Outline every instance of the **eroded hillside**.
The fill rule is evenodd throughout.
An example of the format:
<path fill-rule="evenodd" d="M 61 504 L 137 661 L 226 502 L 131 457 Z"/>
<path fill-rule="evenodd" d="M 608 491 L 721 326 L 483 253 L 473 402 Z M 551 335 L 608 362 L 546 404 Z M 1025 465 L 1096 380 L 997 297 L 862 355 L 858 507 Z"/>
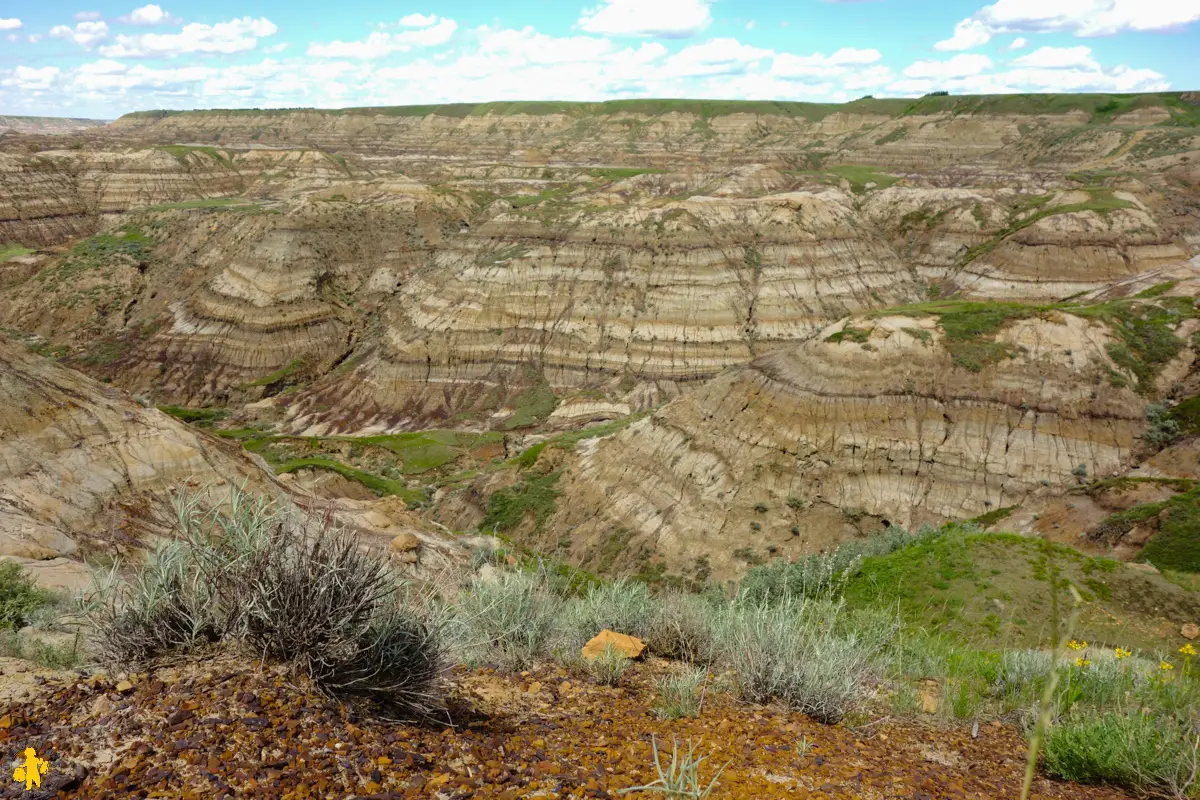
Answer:
<path fill-rule="evenodd" d="M 68 137 L 8 136 L 0 145 L 0 325 L 38 351 L 155 404 L 179 408 L 324 493 L 399 494 L 453 530 L 494 529 L 597 570 L 734 574 L 763 559 L 804 554 L 891 523 L 909 526 L 1049 502 L 1088 480 L 1122 475 L 1154 452 L 1145 440 L 1148 404 L 1170 407 L 1195 395 L 1195 292 L 1200 229 L 1195 95 L 868 99 L 840 106 L 653 101 L 601 104 L 503 104 L 389 109 L 144 113 Z M 426 461 L 399 435 L 437 428 Z"/>

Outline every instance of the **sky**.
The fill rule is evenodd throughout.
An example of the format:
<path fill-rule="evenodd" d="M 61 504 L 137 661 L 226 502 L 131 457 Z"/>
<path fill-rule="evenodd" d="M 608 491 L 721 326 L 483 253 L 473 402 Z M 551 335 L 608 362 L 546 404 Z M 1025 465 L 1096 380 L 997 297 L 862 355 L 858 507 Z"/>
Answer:
<path fill-rule="evenodd" d="M 163 5 L 81 0 L 0 0 L 0 113 L 112 119 L 130 111 L 153 109 L 368 106 L 504 100 L 599 100 L 645 97 L 781 100 L 840 102 L 863 96 L 917 96 L 936 89 L 958 94 L 1029 92 L 1122 92 L 1200 89 L 1200 0 L 1000 0 L 987 6 L 972 0 L 407 0 L 396 2 L 165 0 Z"/>

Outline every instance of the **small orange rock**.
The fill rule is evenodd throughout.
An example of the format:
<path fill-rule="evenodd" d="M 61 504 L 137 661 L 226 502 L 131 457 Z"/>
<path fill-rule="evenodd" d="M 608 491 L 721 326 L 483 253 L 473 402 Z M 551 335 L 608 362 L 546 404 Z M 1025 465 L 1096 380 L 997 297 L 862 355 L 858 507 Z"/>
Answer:
<path fill-rule="evenodd" d="M 1194 640 L 1200 637 L 1200 625 L 1192 623 L 1182 625 L 1181 634 L 1185 639 Z"/>
<path fill-rule="evenodd" d="M 582 649 L 581 653 L 583 658 L 588 661 L 593 661 L 603 654 L 610 644 L 618 652 L 631 659 L 637 659 L 642 655 L 645 649 L 645 644 L 637 638 L 605 629 L 587 643 Z"/>
<path fill-rule="evenodd" d="M 134 686 L 130 681 L 126 680 L 122 680 L 116 684 L 115 689 L 117 692 L 124 693 L 131 691 L 134 687 Z"/>
<path fill-rule="evenodd" d="M 389 546 L 389 550 L 392 554 L 397 555 L 405 553 L 419 549 L 421 543 L 419 538 L 415 535 L 411 533 L 402 533 L 393 538 Z"/>
<path fill-rule="evenodd" d="M 376 759 L 376 763 L 380 766 L 387 766 L 393 763 L 391 759 L 385 756 L 381 756 Z"/>

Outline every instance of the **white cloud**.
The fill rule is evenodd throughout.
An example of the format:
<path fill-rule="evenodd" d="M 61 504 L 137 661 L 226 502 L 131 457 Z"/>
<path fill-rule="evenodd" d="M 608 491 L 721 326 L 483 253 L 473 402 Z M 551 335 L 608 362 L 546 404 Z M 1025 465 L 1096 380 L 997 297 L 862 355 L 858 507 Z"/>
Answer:
<path fill-rule="evenodd" d="M 135 9 L 129 16 L 120 18 L 123 23 L 139 26 L 153 26 L 174 21 L 173 17 L 158 5 L 150 4 Z"/>
<path fill-rule="evenodd" d="M 27 38 L 28 42 L 37 44 L 39 42 L 44 38 L 44 34 L 30 34 Z"/>
<path fill-rule="evenodd" d="M 1195 0 L 998 0 L 994 4 L 985 6 L 973 16 L 958 23 L 953 36 L 935 45 L 938 50 L 961 50 L 984 44 L 996 33 L 1068 33 L 1083 37 L 1112 35 L 1125 31 L 1167 31 L 1180 29 L 1200 19 L 1200 3 Z"/>
<path fill-rule="evenodd" d="M 1023 37 L 1016 37 L 1007 48 L 1009 51 L 1013 51 L 1025 48 L 1028 44 L 1028 40 Z"/>
<path fill-rule="evenodd" d="M 415 47 L 430 47 L 444 44 L 451 39 L 458 27 L 454 20 L 441 18 L 437 23 L 420 29 L 408 30 L 397 33 L 372 32 L 365 40 L 351 42 L 335 41 L 324 43 L 310 43 L 307 49 L 307 55 L 326 58 L 347 58 L 370 59 L 379 58 L 395 52 L 406 52 Z"/>
<path fill-rule="evenodd" d="M 745 28 L 747 31 L 751 31 L 755 29 L 756 25 L 757 25 L 756 20 L 750 20 L 745 24 Z"/>
<path fill-rule="evenodd" d="M 192 23 L 184 26 L 178 34 L 142 34 L 133 36 L 119 35 L 115 44 L 103 47 L 100 51 L 102 55 L 116 58 L 129 57 L 171 57 L 188 53 L 213 53 L 228 54 L 250 51 L 256 48 L 259 38 L 270 36 L 277 32 L 277 27 L 267 19 L 245 17 L 211 25 Z"/>
<path fill-rule="evenodd" d="M 960 22 L 956 25 L 953 35 L 948 39 L 935 43 L 934 49 L 941 51 L 954 51 L 970 49 L 986 43 L 991 39 L 992 33 L 986 24 L 976 19 L 968 19 Z"/>
<path fill-rule="evenodd" d="M 0 18 L 0 31 L 15 30 L 22 28 L 24 23 L 18 18 Z"/>
<path fill-rule="evenodd" d="M 1014 60 L 1013 65 L 1021 67 L 1026 67 L 1052 69 L 1072 69 L 1079 68 L 1093 70 L 1099 69 L 1099 64 L 1091 57 L 1091 49 L 1085 46 L 1067 47 L 1056 47 L 1044 46 L 1029 54 Z"/>
<path fill-rule="evenodd" d="M 450 21 L 439 18 L 428 26 L 390 26 L 378 48 L 390 52 L 408 48 L 410 55 L 386 66 L 358 57 L 369 40 L 345 44 L 344 57 L 264 59 L 241 65 L 222 58 L 188 66 L 184 59 L 155 66 L 121 58 L 131 51 L 162 55 L 184 52 L 239 52 L 269 44 L 260 38 L 275 26 L 202 26 L 199 32 L 155 38 L 147 31 L 101 48 L 92 62 L 56 71 L 0 68 L 0 104 L 13 113 L 57 113 L 73 116 L 113 117 L 133 108 L 171 108 L 305 106 L 331 107 L 423 103 L 529 99 L 598 100 L 619 98 L 679 96 L 706 99 L 793 99 L 841 101 L 860 95 L 917 95 L 938 89 L 958 93 L 1159 91 L 1170 86 L 1162 74 L 1129 66 L 1102 66 L 1087 48 L 1043 48 L 998 66 L 981 54 L 959 53 L 916 62 L 901 72 L 886 65 L 878 50 L 850 48 L 807 54 L 756 47 L 730 37 L 695 42 L 678 50 L 653 39 L 637 42 L 581 33 L 554 37 L 531 28 L 475 27 L 452 46 L 422 51 L 420 42 L 445 41 Z"/>
<path fill-rule="evenodd" d="M 37 68 L 22 66 L 17 66 L 8 77 L 0 81 L 0 86 L 24 91 L 39 92 L 50 89 L 62 73 L 59 68 L 52 66 Z"/>
<path fill-rule="evenodd" d="M 666 59 L 665 68 L 666 75 L 679 78 L 703 76 L 744 74 L 766 59 L 774 56 L 773 51 L 742 44 L 733 38 L 718 38 L 700 44 L 687 47 Z"/>
<path fill-rule="evenodd" d="M 53 38 L 57 38 L 69 40 L 86 49 L 90 49 L 108 37 L 108 25 L 102 21 L 84 21 L 76 24 L 74 28 L 63 25 L 56 26 L 50 30 L 49 35 Z"/>
<path fill-rule="evenodd" d="M 797 80 L 805 82 L 843 78 L 855 68 L 875 63 L 882 57 L 879 51 L 871 49 L 842 48 L 829 56 L 819 53 L 803 56 L 787 53 L 775 54 L 770 72 L 772 76 L 787 80 Z M 878 76 L 881 72 L 868 70 L 860 74 Z M 860 84 L 862 77 L 855 80 Z"/>
<path fill-rule="evenodd" d="M 666 38 L 687 38 L 695 35 L 711 24 L 710 0 L 602 0 L 603 5 L 584 10 L 577 23 L 579 28 L 590 33 L 621 36 L 650 36 Z"/>
<path fill-rule="evenodd" d="M 907 78 L 924 79 L 936 79 L 959 78 L 976 75 L 992 67 L 992 60 L 986 56 L 974 54 L 961 54 L 944 61 L 927 60 L 914 62 L 902 72 Z"/>
<path fill-rule="evenodd" d="M 81 11 L 73 14 L 73 20 L 77 22 L 86 21 L 95 21 L 101 19 L 103 15 L 98 11 Z"/>
<path fill-rule="evenodd" d="M 277 54 L 282 52 L 289 47 L 289 43 L 285 42 L 283 42 L 272 45 L 263 48 L 264 53 L 271 54 Z"/>
<path fill-rule="evenodd" d="M 434 25 L 440 19 L 435 15 L 425 15 L 418 13 L 413 13 L 402 18 L 399 22 L 400 26 L 424 28 Z"/>

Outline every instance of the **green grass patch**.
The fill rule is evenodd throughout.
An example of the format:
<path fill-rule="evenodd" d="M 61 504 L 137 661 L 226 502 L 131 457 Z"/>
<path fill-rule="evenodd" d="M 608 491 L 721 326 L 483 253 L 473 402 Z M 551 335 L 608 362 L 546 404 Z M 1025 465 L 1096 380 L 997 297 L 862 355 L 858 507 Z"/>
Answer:
<path fill-rule="evenodd" d="M 1010 507 L 999 508 L 978 516 L 968 521 L 969 523 L 978 525 L 982 527 L 988 527 L 1006 519 L 1011 516 L 1018 506 L 1008 506 Z"/>
<path fill-rule="evenodd" d="M 277 370 L 265 376 L 247 384 L 248 387 L 268 387 L 282 383 L 305 367 L 302 359 L 296 359 Z"/>
<path fill-rule="evenodd" d="M 840 344 L 847 341 L 862 344 L 867 342 L 870 337 L 871 329 L 857 328 L 847 324 L 840 330 L 826 337 L 824 341 L 835 344 Z"/>
<path fill-rule="evenodd" d="M 558 406 L 559 400 L 547 382 L 542 381 L 519 394 L 513 401 L 514 413 L 502 424 L 503 430 L 510 430 L 532 426 L 546 419 Z"/>
<path fill-rule="evenodd" d="M 1064 545 L 1050 545 L 1039 539 L 1003 533 L 976 533 L 954 530 L 886 555 L 866 558 L 846 584 L 844 594 L 848 607 L 864 611 L 883 608 L 896 610 L 905 623 L 960 637 L 985 647 L 1043 647 L 1053 638 L 1050 574 L 1058 574 L 1060 614 L 1065 614 L 1070 602 L 1065 586 L 1072 583 L 1085 599 L 1075 636 L 1101 645 L 1152 648 L 1164 645 L 1158 622 L 1162 607 L 1183 604 L 1179 590 L 1157 576 L 1137 572 L 1105 559 L 1092 558 Z M 1191 602 L 1200 611 L 1200 600 Z"/>
<path fill-rule="evenodd" d="M 3 263 L 13 258 L 34 252 L 33 250 L 16 243 L 0 244 L 0 263 Z"/>
<path fill-rule="evenodd" d="M 875 140 L 875 146 L 882 146 L 902 140 L 908 136 L 910 130 L 905 126 L 901 125 L 878 139 Z"/>
<path fill-rule="evenodd" d="M 555 511 L 557 498 L 562 494 L 556 487 L 560 477 L 559 472 L 544 475 L 527 475 L 515 486 L 494 492 L 489 499 L 488 510 L 480 525 L 480 530 L 506 532 L 515 528 L 527 519 L 532 519 L 539 529 Z"/>
<path fill-rule="evenodd" d="M 303 469 L 316 469 L 334 472 L 348 479 L 358 482 L 377 495 L 382 496 L 392 495 L 401 497 L 406 503 L 415 503 L 424 500 L 424 492 L 407 488 L 403 482 L 390 479 L 348 466 L 331 458 L 320 456 L 313 456 L 286 461 L 275 467 L 276 474 L 284 474 Z"/>
<path fill-rule="evenodd" d="M 1200 394 L 1179 402 L 1171 411 L 1171 418 L 1178 422 L 1181 431 L 1186 434 L 1193 434 L 1200 433 Z"/>
<path fill-rule="evenodd" d="M 566 450 L 574 450 L 580 441 L 597 438 L 604 438 L 616 434 L 633 423 L 649 415 L 650 411 L 643 411 L 634 414 L 583 428 L 579 430 L 561 434 L 552 440 L 555 447 Z"/>
<path fill-rule="evenodd" d="M 141 267 L 148 264 L 152 253 L 153 243 L 137 225 L 124 225 L 112 234 L 102 234 L 90 237 L 77 243 L 66 256 L 57 263 L 40 270 L 35 279 L 46 288 L 69 287 L 85 273 L 106 268 L 123 261 Z"/>
<path fill-rule="evenodd" d="M 1004 326 L 1014 321 L 1057 311 L 1102 321 L 1123 341 L 1109 347 L 1109 355 L 1117 364 L 1131 371 L 1137 379 L 1139 392 L 1152 393 L 1154 377 L 1183 347 L 1183 343 L 1173 332 L 1172 328 L 1197 314 L 1192 299 L 1184 297 L 1158 297 L 1150 301 L 1135 298 L 1115 300 L 1096 304 L 1083 304 L 1068 302 L 1049 304 L 1025 304 L 1012 302 L 940 300 L 872 311 L 871 316 L 904 314 L 937 317 L 944 333 L 943 344 L 951 354 L 956 365 L 977 372 L 1004 359 L 1015 356 L 1020 350 L 1014 346 L 994 340 Z"/>
<path fill-rule="evenodd" d="M 229 412 L 225 409 L 217 408 L 193 408 L 170 405 L 158 405 L 157 409 L 180 421 L 200 427 L 211 427 L 213 423 L 227 417 Z"/>
<path fill-rule="evenodd" d="M 1175 495 L 1163 503 L 1146 504 L 1120 513 L 1134 516 L 1135 521 L 1148 521 L 1152 516 L 1156 518 L 1163 510 L 1167 511 L 1167 518 L 1158 523 L 1158 532 L 1148 541 L 1140 557 L 1162 570 L 1166 569 L 1187 573 L 1200 573 L 1200 487 L 1192 490 Z M 1137 519 L 1138 509 L 1143 509 L 1141 519 Z"/>
<path fill-rule="evenodd" d="M 663 170 L 648 168 L 626 167 L 608 167 L 604 168 L 591 168 L 585 171 L 590 176 L 608 180 L 621 180 L 645 174 L 662 174 Z"/>
<path fill-rule="evenodd" d="M 899 177 L 879 172 L 874 167 L 861 165 L 839 165 L 828 167 L 826 171 L 846 180 L 850 183 L 852 192 L 856 194 L 860 194 L 867 191 L 867 183 L 875 183 L 874 189 L 886 189 L 898 181 Z"/>
<path fill-rule="evenodd" d="M 458 459 L 465 450 L 502 440 L 503 435 L 495 432 L 480 433 L 460 431 L 431 430 L 427 431 L 357 437 L 329 437 L 335 441 L 349 441 L 356 444 L 384 448 L 401 459 L 403 474 L 418 474 L 438 468 Z"/>
<path fill-rule="evenodd" d="M 654 98 L 600 102 L 514 101 L 325 109 L 304 108 L 280 109 L 215 109 L 200 111 L 153 110 L 129 113 L 121 119 L 154 122 L 172 117 L 210 118 L 255 116 L 278 117 L 301 113 L 329 115 L 414 117 L 439 116 L 455 118 L 522 115 L 563 115 L 580 119 L 608 115 L 634 115 L 657 116 L 670 113 L 691 114 L 705 119 L 734 114 L 788 117 L 817 122 L 834 113 L 900 116 L 931 114 L 1020 115 L 1032 116 L 1085 111 L 1093 124 L 1109 124 L 1117 115 L 1140 108 L 1165 107 L 1172 113 L 1171 125 L 1194 125 L 1197 109 L 1182 99 L 1181 91 L 1142 94 L 1022 94 L 927 96 L 915 99 L 866 97 L 844 104 L 777 101 L 749 101 Z"/>

